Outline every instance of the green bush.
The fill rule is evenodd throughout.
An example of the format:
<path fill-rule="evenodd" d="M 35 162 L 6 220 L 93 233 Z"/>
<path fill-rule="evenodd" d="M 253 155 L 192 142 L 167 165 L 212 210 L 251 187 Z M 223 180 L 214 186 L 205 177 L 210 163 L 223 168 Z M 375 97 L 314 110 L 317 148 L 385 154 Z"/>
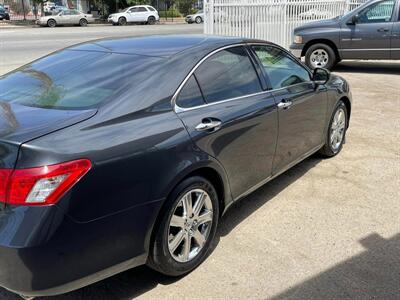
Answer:
<path fill-rule="evenodd" d="M 159 11 L 159 14 L 160 18 L 166 18 L 164 17 L 170 18 L 175 17 L 173 18 L 181 17 L 183 17 L 182 16 L 178 10 L 170 8 L 168 11 L 162 10 Z"/>

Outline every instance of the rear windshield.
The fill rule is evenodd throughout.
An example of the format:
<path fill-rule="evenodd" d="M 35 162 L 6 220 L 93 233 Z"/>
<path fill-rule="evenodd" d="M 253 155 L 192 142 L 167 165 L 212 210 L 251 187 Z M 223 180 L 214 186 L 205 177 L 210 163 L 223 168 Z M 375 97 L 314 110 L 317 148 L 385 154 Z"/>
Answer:
<path fill-rule="evenodd" d="M 13 72 L 0 77 L 0 101 L 10 102 L 33 107 L 61 109 L 80 109 L 95 108 L 106 102 L 111 100 L 146 78 L 150 69 L 157 65 L 160 58 L 102 52 L 76 51 L 64 50 L 27 65 Z"/>

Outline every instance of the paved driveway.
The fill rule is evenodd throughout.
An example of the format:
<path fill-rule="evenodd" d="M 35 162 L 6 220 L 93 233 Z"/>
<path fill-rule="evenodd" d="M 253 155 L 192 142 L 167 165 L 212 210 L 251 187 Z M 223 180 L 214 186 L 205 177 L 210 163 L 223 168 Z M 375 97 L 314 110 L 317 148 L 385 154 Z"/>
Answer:
<path fill-rule="evenodd" d="M 175 279 L 164 277 L 145 267 L 140 267 L 120 274 L 93 285 L 62 296 L 47 298 L 52 300 L 69 299 L 192 299 L 400 299 L 400 63 L 378 62 L 347 62 L 340 65 L 336 71 L 349 80 L 353 91 L 354 101 L 352 120 L 345 147 L 338 157 L 328 160 L 312 157 L 293 168 L 232 207 L 221 222 L 216 248 L 204 264 L 187 276 Z M 0 298 L 6 300 L 19 299 L 10 293 L 0 289 Z"/>

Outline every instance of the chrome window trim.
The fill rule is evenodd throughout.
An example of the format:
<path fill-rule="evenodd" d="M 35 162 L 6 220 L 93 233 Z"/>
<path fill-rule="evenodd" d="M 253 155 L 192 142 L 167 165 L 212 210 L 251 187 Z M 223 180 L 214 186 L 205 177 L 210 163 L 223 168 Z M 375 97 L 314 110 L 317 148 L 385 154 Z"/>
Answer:
<path fill-rule="evenodd" d="M 211 56 L 223 50 L 240 46 L 262 45 L 267 46 L 271 46 L 281 50 L 290 55 L 292 55 L 284 49 L 282 49 L 278 46 L 275 46 L 267 43 L 257 42 L 251 42 L 249 43 L 241 43 L 228 45 L 214 50 L 201 59 L 193 68 L 188 74 L 179 86 L 172 97 L 171 101 L 173 109 L 177 114 L 210 106 L 228 102 L 233 101 L 239 100 L 244 98 L 251 97 L 274 92 L 278 91 L 299 85 L 305 84 L 309 84 L 313 82 L 312 80 L 305 82 L 298 83 L 293 85 L 276 89 L 270 89 L 255 93 L 232 98 L 230 98 L 210 103 L 206 103 L 202 105 L 187 108 L 181 107 L 176 103 L 177 98 L 179 94 L 187 82 L 201 64 L 207 59 Z M 310 80 L 312 77 L 310 71 L 302 65 L 298 63 L 294 58 L 293 61 L 306 70 L 310 75 Z"/>

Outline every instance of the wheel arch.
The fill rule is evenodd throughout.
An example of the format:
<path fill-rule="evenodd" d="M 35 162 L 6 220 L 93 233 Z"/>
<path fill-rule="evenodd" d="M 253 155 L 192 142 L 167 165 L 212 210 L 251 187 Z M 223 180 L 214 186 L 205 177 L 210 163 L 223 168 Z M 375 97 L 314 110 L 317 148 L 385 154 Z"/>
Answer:
<path fill-rule="evenodd" d="M 325 44 L 331 47 L 335 53 L 337 60 L 340 60 L 341 58 L 339 51 L 336 45 L 332 40 L 326 39 L 314 39 L 312 40 L 307 42 L 303 48 L 302 51 L 301 56 L 305 56 L 308 49 L 312 46 L 316 44 Z"/>

